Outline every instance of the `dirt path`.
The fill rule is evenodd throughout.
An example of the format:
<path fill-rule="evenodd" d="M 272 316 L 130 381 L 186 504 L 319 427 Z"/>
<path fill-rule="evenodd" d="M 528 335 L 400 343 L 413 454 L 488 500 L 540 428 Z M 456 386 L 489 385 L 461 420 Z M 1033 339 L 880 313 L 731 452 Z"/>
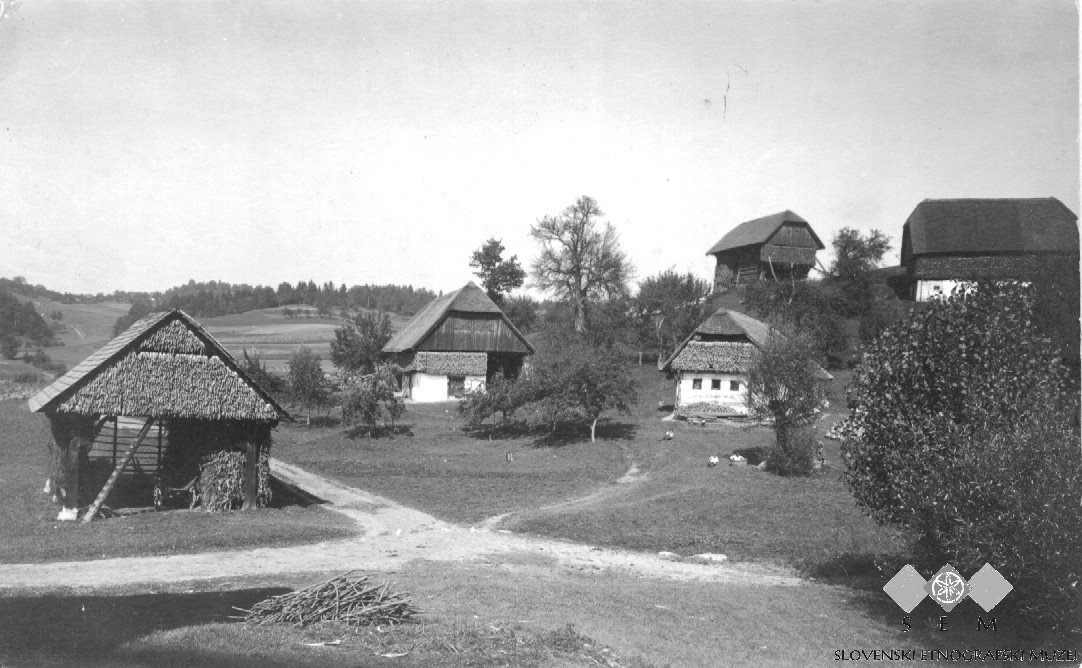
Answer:
<path fill-rule="evenodd" d="M 0 592 L 31 588 L 38 591 L 61 588 L 145 584 L 230 577 L 359 569 L 374 571 L 395 571 L 414 559 L 462 562 L 484 562 L 512 569 L 525 561 L 551 569 L 602 570 L 621 571 L 633 576 L 766 585 L 800 585 L 806 583 L 790 571 L 753 564 L 706 565 L 662 560 L 651 554 L 600 548 L 504 532 L 459 527 L 397 503 L 321 477 L 272 458 L 273 475 L 327 502 L 327 507 L 352 517 L 362 533 L 355 538 L 309 545 L 168 556 L 124 558 L 42 564 L 0 564 Z M 634 465 L 616 489 L 635 480 Z M 611 492 L 607 489 L 566 503 L 580 502 Z"/>
<path fill-rule="evenodd" d="M 627 492 L 635 485 L 648 479 L 648 475 L 641 473 L 637 462 L 632 462 L 628 470 L 612 484 L 608 485 L 586 495 L 530 509 L 530 513 L 558 512 L 587 507 L 604 501 L 608 501 Z M 485 531 L 497 530 L 499 526 L 507 520 L 521 513 L 523 511 L 512 511 L 490 517 L 475 525 L 475 529 Z"/>

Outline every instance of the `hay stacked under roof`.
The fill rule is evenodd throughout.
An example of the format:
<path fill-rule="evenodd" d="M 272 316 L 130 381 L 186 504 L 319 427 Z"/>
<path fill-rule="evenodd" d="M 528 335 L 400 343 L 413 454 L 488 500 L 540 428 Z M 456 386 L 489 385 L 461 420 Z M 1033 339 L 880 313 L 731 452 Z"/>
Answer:
<path fill-rule="evenodd" d="M 273 422 L 290 417 L 273 399 L 243 374 L 235 359 L 187 314 L 176 310 L 146 316 L 28 401 L 31 410 L 89 415 L 121 415 L 145 417 Z"/>
<path fill-rule="evenodd" d="M 206 351 L 206 346 L 185 324 L 177 319 L 160 327 L 139 343 L 139 349 L 143 351 L 164 352 L 179 354 L 203 355 Z"/>
<path fill-rule="evenodd" d="M 722 373 L 747 373 L 754 362 L 756 349 L 752 343 L 728 342 L 689 341 L 670 363 L 670 368 L 675 371 L 710 371 Z"/>
<path fill-rule="evenodd" d="M 226 366 L 220 358 L 196 355 L 133 351 L 103 370 L 58 406 L 58 411 L 86 414 L 124 415 L 181 418 L 256 420 L 275 420 L 278 415 L 276 410 L 248 387 L 236 372 Z"/>
<path fill-rule="evenodd" d="M 462 375 L 483 376 L 487 374 L 487 352 L 441 352 L 419 351 L 413 355 L 412 360 L 404 370 L 437 375 Z"/>

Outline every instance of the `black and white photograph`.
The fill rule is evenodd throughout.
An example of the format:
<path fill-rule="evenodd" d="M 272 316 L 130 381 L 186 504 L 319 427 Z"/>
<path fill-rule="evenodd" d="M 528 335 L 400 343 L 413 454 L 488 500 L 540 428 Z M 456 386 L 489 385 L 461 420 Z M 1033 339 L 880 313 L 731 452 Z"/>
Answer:
<path fill-rule="evenodd" d="M 1080 369 L 1080 26 L 1077 0 L 0 0 L 0 667 L 743 666 L 1082 664 L 1082 381 Z"/>

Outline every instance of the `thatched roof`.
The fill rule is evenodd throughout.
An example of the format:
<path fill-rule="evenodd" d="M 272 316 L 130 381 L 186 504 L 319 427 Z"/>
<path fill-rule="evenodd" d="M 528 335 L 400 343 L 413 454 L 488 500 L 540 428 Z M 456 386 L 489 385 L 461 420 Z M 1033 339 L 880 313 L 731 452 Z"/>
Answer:
<path fill-rule="evenodd" d="M 418 348 L 450 315 L 454 314 L 474 318 L 488 316 L 488 320 L 500 320 L 501 328 L 520 341 L 522 349 L 532 353 L 534 350 L 532 346 L 484 291 L 471 281 L 462 288 L 444 295 L 430 302 L 411 318 L 401 330 L 395 334 L 382 349 L 383 354 L 399 353 Z"/>
<path fill-rule="evenodd" d="M 1006 199 L 977 199 L 961 199 L 925 200 L 918 204 L 903 227 L 902 265 L 909 265 L 913 257 L 926 254 L 1079 253 L 1077 216 L 1056 198 Z"/>
<path fill-rule="evenodd" d="M 236 360 L 192 318 L 179 309 L 146 316 L 31 398 L 28 403 L 32 411 L 165 418 L 219 419 L 271 422 L 291 418 L 266 392 L 244 374 Z"/>
<path fill-rule="evenodd" d="M 786 223 L 798 224 L 806 227 L 818 249 L 826 248 L 805 219 L 790 210 L 786 210 L 772 215 L 744 222 L 735 227 L 722 237 L 706 254 L 709 255 L 746 246 L 766 244 Z"/>
<path fill-rule="evenodd" d="M 658 368 L 662 371 L 695 371 L 727 373 L 747 373 L 754 361 L 756 350 L 762 348 L 774 337 L 782 335 L 767 324 L 741 313 L 725 309 L 719 309 L 693 331 L 668 358 L 660 362 Z M 816 364 L 817 374 L 824 380 L 831 380 L 832 376 Z"/>
<path fill-rule="evenodd" d="M 688 341 L 667 363 L 666 370 L 681 371 L 709 371 L 723 373 L 747 373 L 754 362 L 756 347 L 750 343 L 715 341 Z"/>

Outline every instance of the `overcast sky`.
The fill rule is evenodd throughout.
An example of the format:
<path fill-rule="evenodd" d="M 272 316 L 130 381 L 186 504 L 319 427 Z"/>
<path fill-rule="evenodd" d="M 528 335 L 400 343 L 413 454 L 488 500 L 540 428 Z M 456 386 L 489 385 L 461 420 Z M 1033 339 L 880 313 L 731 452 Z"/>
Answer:
<path fill-rule="evenodd" d="M 885 230 L 895 241 L 888 259 L 896 264 L 902 223 L 923 198 L 1055 196 L 1079 212 L 1078 14 L 1073 2 L 618 2 L 604 3 L 518 2 L 60 2 L 24 0 L 0 25 L 0 273 L 65 291 L 160 290 L 190 279 L 272 284 L 285 280 L 412 284 L 446 292 L 470 280 L 469 255 L 492 235 L 527 264 L 536 254 L 528 229 L 540 216 L 557 213 L 584 193 L 596 198 L 642 278 L 669 267 L 710 277 L 714 262 L 704 252 L 736 223 L 789 208 L 807 219 L 825 242 L 842 226 Z"/>

